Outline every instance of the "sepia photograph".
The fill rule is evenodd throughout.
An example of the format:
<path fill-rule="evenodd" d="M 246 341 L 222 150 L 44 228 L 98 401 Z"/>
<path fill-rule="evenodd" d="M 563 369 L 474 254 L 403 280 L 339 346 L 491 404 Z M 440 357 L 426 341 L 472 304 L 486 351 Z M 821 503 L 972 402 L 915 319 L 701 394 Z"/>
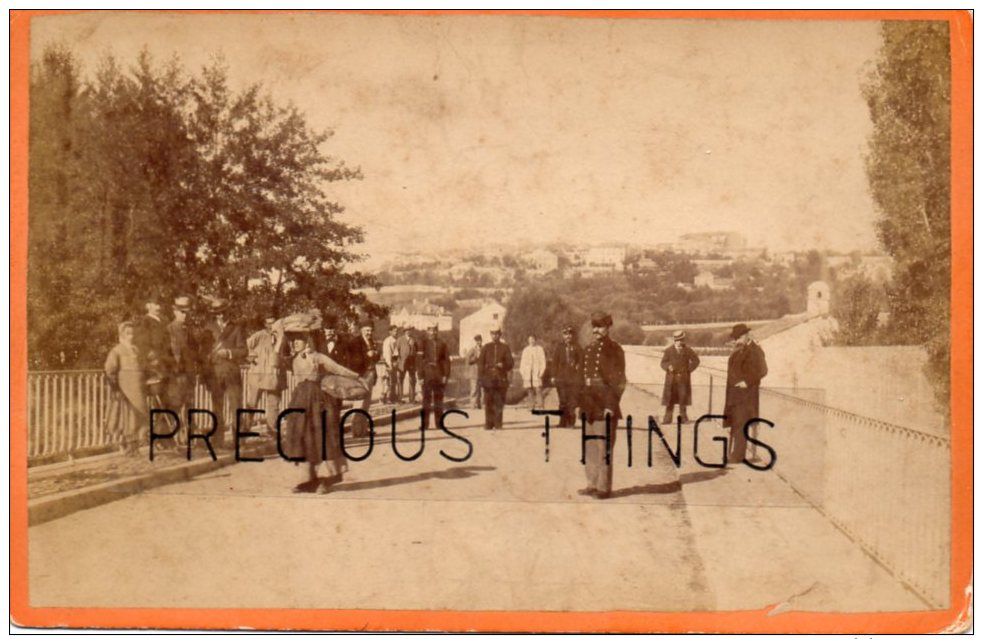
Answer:
<path fill-rule="evenodd" d="M 11 395 L 12 553 L 13 624 L 28 626 L 306 630 L 869 632 L 959 631 L 971 626 L 971 201 L 971 16 L 964 12 L 754 12 L 481 11 L 399 12 L 11 11 L 12 63 L 22 42 L 23 116 L 23 212 L 12 209 L 12 238 L 23 238 L 22 335 L 23 363 L 12 367 L 24 404 Z"/>

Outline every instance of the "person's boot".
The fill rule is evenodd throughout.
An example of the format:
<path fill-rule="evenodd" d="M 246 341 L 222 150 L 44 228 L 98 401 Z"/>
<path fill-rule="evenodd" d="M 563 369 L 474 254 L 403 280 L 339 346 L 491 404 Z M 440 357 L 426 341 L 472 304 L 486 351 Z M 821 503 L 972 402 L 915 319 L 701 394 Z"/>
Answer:
<path fill-rule="evenodd" d="M 687 411 L 683 408 L 680 412 L 680 416 L 681 422 L 685 424 L 690 422 L 689 417 L 688 419 Z"/>
<path fill-rule="evenodd" d="M 672 424 L 673 420 L 673 411 L 670 409 L 664 413 L 662 421 L 662 425 L 667 425 Z"/>

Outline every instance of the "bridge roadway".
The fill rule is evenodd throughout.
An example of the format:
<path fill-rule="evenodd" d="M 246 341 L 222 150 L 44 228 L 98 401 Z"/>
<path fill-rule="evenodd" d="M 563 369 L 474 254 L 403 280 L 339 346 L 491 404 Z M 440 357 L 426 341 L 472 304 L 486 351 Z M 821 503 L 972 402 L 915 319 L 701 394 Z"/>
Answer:
<path fill-rule="evenodd" d="M 353 464 L 343 483 L 327 495 L 291 494 L 300 469 L 279 459 L 236 464 L 183 483 L 165 486 L 29 528 L 30 603 L 35 606 L 318 608 L 685 611 L 758 609 L 836 611 L 923 610 L 925 605 L 806 503 L 773 472 L 758 472 L 742 466 L 723 471 L 700 467 L 692 453 L 692 424 L 685 427 L 681 468 L 677 469 L 656 439 L 652 467 L 648 467 L 645 431 L 635 425 L 632 467 L 627 466 L 626 434 L 620 431 L 614 457 L 615 494 L 611 500 L 597 501 L 575 493 L 584 483 L 579 430 L 551 429 L 550 456 L 546 462 L 542 423 L 525 408 L 507 408 L 503 432 L 483 431 L 480 411 L 450 419 L 451 427 L 473 443 L 473 456 L 462 464 L 446 460 L 438 451 L 459 457 L 467 447 L 445 434 L 429 431 L 423 455 L 413 462 L 400 461 L 391 452 L 387 422 L 369 459 Z M 630 387 L 622 405 L 637 418 L 659 410 L 656 397 Z M 397 424 L 402 454 L 414 453 L 419 442 L 410 421 Z M 701 458 L 714 459 L 713 427 L 701 436 Z"/>

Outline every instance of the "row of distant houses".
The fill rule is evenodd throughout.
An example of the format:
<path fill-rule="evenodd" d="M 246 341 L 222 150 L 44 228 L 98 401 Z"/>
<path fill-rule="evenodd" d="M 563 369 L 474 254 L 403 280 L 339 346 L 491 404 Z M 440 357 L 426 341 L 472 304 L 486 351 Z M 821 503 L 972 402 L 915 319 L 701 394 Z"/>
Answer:
<path fill-rule="evenodd" d="M 414 300 L 409 304 L 403 305 L 391 313 L 389 319 L 390 325 L 419 330 L 423 330 L 435 324 L 441 332 L 448 332 L 454 329 L 454 317 L 441 306 L 432 303 L 428 300 Z M 475 335 L 481 335 L 485 343 L 489 342 L 491 330 L 503 322 L 506 310 L 504 306 L 495 301 L 486 301 L 472 313 L 460 319 L 458 326 L 460 337 L 459 352 L 464 353 L 472 345 Z"/>

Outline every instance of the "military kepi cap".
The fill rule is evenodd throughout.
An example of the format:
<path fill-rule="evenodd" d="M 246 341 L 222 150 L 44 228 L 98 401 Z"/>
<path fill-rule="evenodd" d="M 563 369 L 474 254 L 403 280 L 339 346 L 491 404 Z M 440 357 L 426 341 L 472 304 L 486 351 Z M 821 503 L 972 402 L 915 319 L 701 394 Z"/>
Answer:
<path fill-rule="evenodd" d="M 604 326 L 608 327 L 612 326 L 613 322 L 610 314 L 601 311 L 597 311 L 591 314 L 591 322 L 592 326 L 599 327 Z"/>
<path fill-rule="evenodd" d="M 738 323 L 733 327 L 730 335 L 730 339 L 735 340 L 746 334 L 750 332 L 749 328 L 746 324 L 742 323 Z"/>

